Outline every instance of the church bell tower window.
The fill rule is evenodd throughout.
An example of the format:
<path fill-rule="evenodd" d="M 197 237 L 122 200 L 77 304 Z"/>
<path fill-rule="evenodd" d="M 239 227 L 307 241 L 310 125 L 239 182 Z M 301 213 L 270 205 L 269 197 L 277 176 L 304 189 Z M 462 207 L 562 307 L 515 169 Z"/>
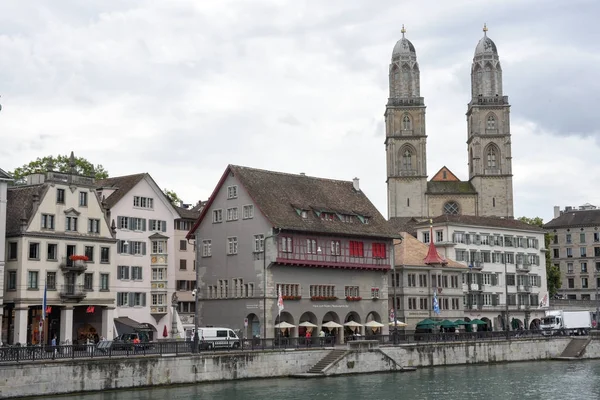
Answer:
<path fill-rule="evenodd" d="M 494 169 L 497 167 L 496 162 L 496 153 L 494 148 L 492 147 L 490 147 L 487 154 L 487 164 L 488 168 L 493 169 Z"/>
<path fill-rule="evenodd" d="M 496 120 L 494 116 L 493 115 L 489 115 L 487 119 L 487 129 L 492 130 L 496 129 Z"/>
<path fill-rule="evenodd" d="M 405 115 L 402 120 L 403 130 L 411 130 L 412 128 L 411 120 L 409 116 L 407 115 Z"/>
<path fill-rule="evenodd" d="M 403 170 L 407 170 L 407 171 L 412 169 L 412 153 L 409 151 L 411 150 L 406 149 L 403 155 L 402 165 L 403 169 Z"/>

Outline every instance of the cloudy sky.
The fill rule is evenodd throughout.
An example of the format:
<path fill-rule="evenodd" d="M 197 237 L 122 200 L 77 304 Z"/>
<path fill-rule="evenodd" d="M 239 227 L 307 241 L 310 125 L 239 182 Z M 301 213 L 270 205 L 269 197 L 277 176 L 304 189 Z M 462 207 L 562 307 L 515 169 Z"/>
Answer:
<path fill-rule="evenodd" d="M 597 109 L 600 99 L 600 29 L 597 24 L 600 7 L 598 0 L 396 1 L 173 0 L 169 1 L 104 0 L 0 1 L 0 168 L 10 170 L 44 155 L 75 153 L 105 167 L 112 176 L 148 171 L 162 187 L 174 189 L 187 203 L 208 197 L 228 163 L 347 180 L 359 176 L 363 190 L 385 216 L 387 211 L 383 115 L 388 94 L 387 73 L 392 51 L 404 23 L 416 49 L 421 71 L 421 93 L 427 104 L 428 170 L 430 177 L 445 164 L 462 179 L 468 179 L 465 113 L 470 94 L 470 69 L 473 53 L 485 21 L 499 51 L 504 74 L 504 92 L 511 101 L 515 214 L 551 219 L 553 205 L 600 204 L 600 132 Z"/>

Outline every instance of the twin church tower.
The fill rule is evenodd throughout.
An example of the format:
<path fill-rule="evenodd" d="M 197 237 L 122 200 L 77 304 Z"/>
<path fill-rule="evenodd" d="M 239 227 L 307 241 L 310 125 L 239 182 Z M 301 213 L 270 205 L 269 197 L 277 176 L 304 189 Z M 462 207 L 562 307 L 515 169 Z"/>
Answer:
<path fill-rule="evenodd" d="M 428 181 L 427 176 L 425 105 L 424 98 L 420 96 L 420 73 L 414 45 L 405 37 L 405 29 L 402 27 L 402 37 L 395 45 L 389 70 L 389 97 L 385 112 L 388 202 L 388 218 L 413 217 L 417 218 L 432 217 L 444 214 L 456 214 L 482 216 L 513 217 L 512 159 L 508 96 L 503 96 L 502 83 L 502 72 L 496 45 L 487 35 L 487 27 L 484 26 L 484 35 L 476 47 L 471 70 L 471 99 L 467 108 L 467 145 L 469 180 L 461 181 L 445 166 Z"/>

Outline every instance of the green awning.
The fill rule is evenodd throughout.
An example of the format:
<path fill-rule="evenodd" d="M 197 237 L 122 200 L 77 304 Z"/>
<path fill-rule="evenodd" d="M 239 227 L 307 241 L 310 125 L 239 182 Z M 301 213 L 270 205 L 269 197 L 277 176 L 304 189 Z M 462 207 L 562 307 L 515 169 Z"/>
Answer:
<path fill-rule="evenodd" d="M 457 320 L 453 322 L 457 325 L 469 325 L 472 323 L 462 320 Z"/>
<path fill-rule="evenodd" d="M 449 320 L 443 320 L 440 325 L 444 328 L 452 328 L 457 326 L 458 325 L 454 322 Z"/>
<path fill-rule="evenodd" d="M 439 322 L 428 319 L 425 319 L 416 324 L 416 326 L 430 326 L 439 325 Z"/>

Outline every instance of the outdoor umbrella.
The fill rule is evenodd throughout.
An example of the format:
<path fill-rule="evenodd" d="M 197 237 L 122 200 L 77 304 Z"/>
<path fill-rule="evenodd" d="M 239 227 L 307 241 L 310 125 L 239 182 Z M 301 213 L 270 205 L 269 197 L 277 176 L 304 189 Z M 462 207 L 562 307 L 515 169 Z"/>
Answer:
<path fill-rule="evenodd" d="M 407 325 L 407 324 L 401 321 L 391 321 L 390 323 L 389 321 L 389 326 L 406 327 Z"/>
<path fill-rule="evenodd" d="M 452 328 L 458 326 L 455 324 L 456 323 L 449 320 L 443 320 L 440 325 L 444 328 Z"/>
<path fill-rule="evenodd" d="M 344 326 L 351 327 L 362 327 L 363 325 L 354 321 L 349 321 L 345 323 Z"/>
<path fill-rule="evenodd" d="M 323 327 L 331 329 L 334 328 L 340 328 L 343 326 L 333 321 L 329 321 L 325 323 L 321 326 Z"/>
<path fill-rule="evenodd" d="M 163 332 L 163 336 L 164 338 L 168 337 L 168 332 L 167 327 L 165 324 L 164 326 Z"/>
<path fill-rule="evenodd" d="M 385 325 L 381 323 L 373 320 L 374 321 L 370 321 L 365 324 L 366 327 L 376 328 L 380 328 L 384 326 Z"/>
<path fill-rule="evenodd" d="M 284 321 L 277 324 L 276 323 L 275 328 L 285 329 L 294 328 L 295 328 L 295 325 L 293 325 Z"/>
<path fill-rule="evenodd" d="M 429 319 L 425 319 L 416 324 L 418 326 L 423 326 L 427 325 L 428 326 L 432 326 L 437 324 L 438 323 L 434 321 Z"/>
<path fill-rule="evenodd" d="M 299 325 L 299 327 L 307 327 L 314 328 L 318 326 L 308 321 L 304 321 L 306 322 L 301 322 Z"/>
<path fill-rule="evenodd" d="M 457 325 L 469 325 L 472 323 L 462 320 L 457 320 L 453 322 Z"/>

